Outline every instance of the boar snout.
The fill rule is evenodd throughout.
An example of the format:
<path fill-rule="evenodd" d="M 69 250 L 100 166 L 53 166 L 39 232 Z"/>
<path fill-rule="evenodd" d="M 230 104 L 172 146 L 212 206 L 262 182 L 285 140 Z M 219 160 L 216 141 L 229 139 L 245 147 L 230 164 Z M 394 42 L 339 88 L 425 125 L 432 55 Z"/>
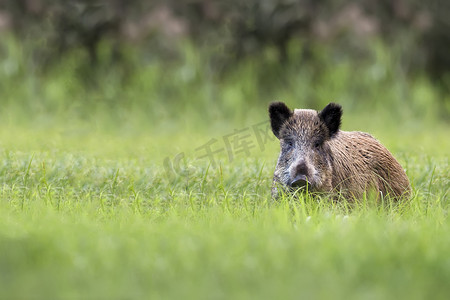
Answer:
<path fill-rule="evenodd" d="M 307 183 L 307 179 L 305 175 L 298 175 L 291 181 L 290 185 L 291 187 L 300 188 L 307 186 L 308 182 Z"/>
<path fill-rule="evenodd" d="M 308 168 L 305 161 L 304 160 L 300 160 L 294 167 L 293 169 L 293 173 L 291 177 L 293 179 L 288 184 L 292 187 L 297 187 L 295 188 L 305 187 L 308 183 L 308 178 L 307 180 L 308 174 Z"/>

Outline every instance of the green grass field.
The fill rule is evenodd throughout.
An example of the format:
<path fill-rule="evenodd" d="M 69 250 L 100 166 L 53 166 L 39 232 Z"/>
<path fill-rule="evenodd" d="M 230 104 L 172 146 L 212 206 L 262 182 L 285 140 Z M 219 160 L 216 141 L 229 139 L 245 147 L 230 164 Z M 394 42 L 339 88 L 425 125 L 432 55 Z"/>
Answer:
<path fill-rule="evenodd" d="M 450 261 L 448 254 L 450 247 L 450 222 L 448 216 L 449 162 L 437 143 L 435 152 L 421 153 L 420 147 L 407 149 L 398 146 L 405 138 L 401 136 L 389 147 L 402 149 L 395 153 L 407 170 L 416 194 L 410 203 L 375 205 L 369 200 L 351 208 L 347 205 L 309 199 L 283 199 L 274 203 L 270 198 L 271 175 L 277 158 L 277 141 L 268 141 L 264 150 L 254 148 L 251 156 L 239 155 L 230 163 L 226 153 L 217 156 L 217 167 L 210 166 L 208 160 L 198 159 L 192 150 L 212 138 L 221 138 L 220 134 L 215 136 L 201 135 L 189 142 L 182 132 L 171 137 L 144 134 L 135 136 L 97 132 L 78 134 L 39 129 L 10 128 L 2 132 L 0 226 L 0 298 L 146 298 L 152 296 L 156 298 L 350 298 L 447 298 L 450 293 Z M 172 162 L 177 150 L 187 150 L 181 167 L 167 170 L 163 163 L 167 154 Z M 448 150 L 448 141 L 435 130 L 435 136 Z"/>
<path fill-rule="evenodd" d="M 70 72 L 42 79 L 32 75 L 23 77 L 24 88 L 20 90 L 17 78 L 1 73 L 6 101 L 1 115 L 0 142 L 0 299 L 145 299 L 149 298 L 200 299 L 448 299 L 450 295 L 450 260 L 449 177 L 450 125 L 436 105 L 438 94 L 424 79 L 408 83 L 391 80 L 395 74 L 374 83 L 375 87 L 363 95 L 360 89 L 371 84 L 371 79 L 362 76 L 355 81 L 348 66 L 342 65 L 322 76 L 316 86 L 324 86 L 320 91 L 306 84 L 302 87 L 322 103 L 332 100 L 344 105 L 343 129 L 369 131 L 391 150 L 406 170 L 412 184 L 414 195 L 408 203 L 376 203 L 370 198 L 353 205 L 309 198 L 270 200 L 271 178 L 279 151 L 277 142 L 267 129 L 267 105 L 272 96 L 257 92 L 252 67 L 244 67 L 219 85 L 206 80 L 201 72 L 193 81 L 173 83 L 155 78 L 162 69 L 144 68 L 140 74 L 150 87 L 138 82 L 120 92 L 115 80 L 107 81 L 98 91 L 82 92 L 70 79 Z M 308 99 L 294 83 L 309 77 L 301 71 L 289 84 L 271 91 L 292 106 L 301 107 Z M 93 106 L 83 96 L 113 101 Z M 205 147 L 211 141 L 215 162 L 205 157 Z M 123 96 L 138 99 L 116 104 L 114 98 Z M 357 97 L 366 98 L 367 104 L 356 102 Z M 234 139 L 237 134 L 249 149 Z M 218 96 L 218 101 L 209 103 L 208 98 Z M 179 89 L 167 94 L 172 84 Z M 172 97 L 181 97 L 180 102 L 171 102 Z M 404 102 L 405 90 L 410 102 Z M 158 102 L 151 96 L 168 101 Z"/>

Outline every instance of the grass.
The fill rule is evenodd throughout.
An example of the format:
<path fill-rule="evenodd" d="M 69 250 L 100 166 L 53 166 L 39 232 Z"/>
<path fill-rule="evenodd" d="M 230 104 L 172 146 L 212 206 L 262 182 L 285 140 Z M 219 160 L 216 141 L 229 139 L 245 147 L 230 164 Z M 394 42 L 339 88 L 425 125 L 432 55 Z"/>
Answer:
<path fill-rule="evenodd" d="M 127 83 L 115 78 L 117 72 L 105 73 L 97 89 L 88 89 L 74 75 L 75 56 L 42 76 L 27 71 L 27 57 L 14 50 L 5 62 L 9 67 L 0 69 L 1 89 L 5 95 L 0 128 L 0 299 L 142 298 L 241 299 L 245 298 L 446 299 L 450 296 L 450 260 L 447 253 L 450 246 L 449 196 L 450 180 L 448 122 L 442 115 L 440 92 L 423 77 L 396 81 L 397 69 L 389 55 L 377 48 L 375 60 L 359 67 L 362 74 L 354 79 L 351 61 L 323 64 L 324 72 L 312 79 L 307 70 L 294 67 L 282 71 L 269 61 L 263 68 L 274 69 L 274 78 L 285 71 L 285 81 L 267 88 L 254 61 L 243 62 L 235 72 L 220 80 L 208 77 L 198 53 L 187 47 L 186 62 L 168 70 L 154 62 L 137 70 Z M 270 197 L 271 180 L 279 149 L 267 126 L 267 104 L 275 93 L 292 106 L 318 108 L 332 99 L 344 105 L 343 129 L 369 131 L 391 150 L 405 168 L 413 186 L 414 196 L 408 203 L 374 205 L 370 198 L 354 206 L 306 197 L 295 199 L 286 197 L 274 202 Z M 201 147 L 211 141 L 213 150 L 223 150 L 214 157 L 216 163 L 202 157 L 205 153 Z M 249 152 L 233 139 L 237 132 L 250 147 Z M 9 47 L 18 47 L 10 41 Z"/>
<path fill-rule="evenodd" d="M 146 139 L 96 132 L 81 136 L 18 129 L 13 135 L 21 131 L 26 139 L 15 139 L 3 133 L 0 175 L 1 180 L 0 225 L 0 298 L 222 298 L 426 298 L 447 298 L 450 292 L 447 283 L 450 279 L 450 261 L 448 257 L 450 229 L 448 215 L 449 166 L 448 157 L 414 153 L 405 154 L 401 159 L 413 184 L 415 196 L 408 204 L 377 206 L 368 200 L 352 208 L 340 203 L 302 198 L 298 200 L 286 198 L 274 203 L 270 198 L 271 175 L 277 154 L 277 141 L 268 142 L 265 151 L 256 151 L 253 157 L 239 156 L 229 163 L 225 153 L 219 156 L 221 163 L 215 168 L 186 152 L 185 162 L 189 172 L 169 175 L 162 162 L 164 157 L 154 143 L 170 152 L 169 145 L 174 143 L 186 149 L 197 146 L 185 141 L 183 135 L 171 136 L 171 143 L 163 136 Z"/>

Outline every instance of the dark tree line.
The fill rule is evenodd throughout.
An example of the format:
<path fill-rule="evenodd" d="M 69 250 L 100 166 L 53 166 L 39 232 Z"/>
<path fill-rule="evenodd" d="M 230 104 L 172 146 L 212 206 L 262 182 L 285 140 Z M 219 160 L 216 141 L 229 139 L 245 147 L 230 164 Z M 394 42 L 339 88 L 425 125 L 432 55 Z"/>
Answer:
<path fill-rule="evenodd" d="M 363 50 L 368 40 L 375 38 L 383 40 L 389 45 L 404 43 L 408 45 L 405 54 L 414 68 L 425 68 L 437 78 L 443 78 L 450 68 L 450 2 L 443 0 L 422 1 L 418 0 L 366 0 L 354 1 L 332 0 L 229 0 L 225 1 L 209 0 L 155 0 L 151 1 L 137 0 L 0 0 L 0 31 L 11 33 L 35 46 L 37 55 L 46 63 L 58 60 L 73 49 L 85 49 L 93 66 L 98 62 L 99 43 L 106 40 L 110 42 L 114 50 L 113 60 L 120 61 L 124 45 L 136 45 L 163 57 L 177 54 L 177 42 L 188 39 L 193 40 L 196 44 L 221 49 L 217 53 L 230 64 L 259 52 L 267 46 L 275 48 L 281 63 L 289 60 L 288 45 L 294 39 L 301 39 L 304 45 L 324 44 L 356 52 Z"/>

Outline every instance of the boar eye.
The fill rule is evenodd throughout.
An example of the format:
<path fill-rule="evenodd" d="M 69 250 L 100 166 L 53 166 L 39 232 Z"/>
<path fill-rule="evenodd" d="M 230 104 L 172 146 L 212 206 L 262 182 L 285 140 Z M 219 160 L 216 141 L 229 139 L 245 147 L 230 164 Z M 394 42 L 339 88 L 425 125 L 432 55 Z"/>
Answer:
<path fill-rule="evenodd" d="M 314 144 L 315 149 L 316 148 L 319 148 L 320 147 L 322 143 L 320 141 L 316 141 Z"/>
<path fill-rule="evenodd" d="M 284 142 L 287 147 L 292 148 L 294 145 L 294 141 L 291 139 L 285 139 Z"/>

